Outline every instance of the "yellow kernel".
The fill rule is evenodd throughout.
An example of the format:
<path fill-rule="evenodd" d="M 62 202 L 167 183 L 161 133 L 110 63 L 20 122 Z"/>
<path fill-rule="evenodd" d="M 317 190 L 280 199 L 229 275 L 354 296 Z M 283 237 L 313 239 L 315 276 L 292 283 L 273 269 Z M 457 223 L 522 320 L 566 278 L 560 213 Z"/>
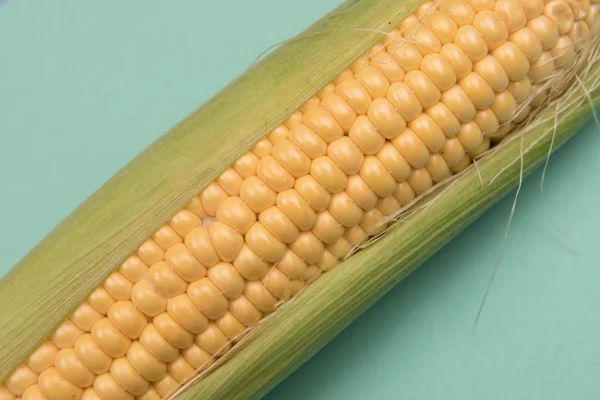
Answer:
<path fill-rule="evenodd" d="M 336 242 L 327 245 L 327 250 L 330 251 L 333 255 L 339 259 L 342 259 L 349 255 L 353 248 L 353 246 L 343 237 Z"/>
<path fill-rule="evenodd" d="M 542 14 L 544 6 L 544 0 L 527 0 L 522 3 L 522 5 L 525 13 L 528 20 L 530 20 Z"/>
<path fill-rule="evenodd" d="M 462 125 L 460 130 L 456 137 L 460 141 L 464 148 L 467 152 L 474 151 L 480 146 L 484 139 L 483 134 L 480 129 L 476 123 L 472 121 L 473 122 L 466 123 Z"/>
<path fill-rule="evenodd" d="M 197 227 L 201 225 L 201 219 L 197 215 L 186 209 L 182 209 L 173 216 L 170 221 L 170 225 L 180 236 L 184 236 L 192 230 Z"/>
<path fill-rule="evenodd" d="M 102 349 L 94 339 L 91 334 L 85 334 L 78 339 L 73 346 L 74 350 L 78 357 L 85 366 L 96 375 L 104 373 L 108 371 L 112 362 L 112 358 L 107 354 Z"/>
<path fill-rule="evenodd" d="M 494 99 L 494 91 L 490 85 L 476 72 L 471 72 L 471 73 L 459 81 L 459 85 L 470 98 L 477 109 L 484 109 L 490 106 Z"/>
<path fill-rule="evenodd" d="M 326 208 L 330 200 L 331 195 L 325 188 L 310 175 L 306 175 L 298 179 L 297 178 L 294 188 L 308 203 L 316 212 L 321 211 Z"/>
<path fill-rule="evenodd" d="M 7 389 L 14 394 L 18 396 L 22 395 L 26 389 L 35 384 L 38 379 L 38 375 L 33 371 L 26 365 L 21 365 L 15 369 L 9 377 L 5 380 L 5 384 Z"/>
<path fill-rule="evenodd" d="M 240 188 L 240 196 L 243 200 L 255 213 L 259 213 L 275 203 L 275 192 L 257 177 L 253 176 L 245 179 Z M 202 259 L 196 255 L 202 263 Z M 206 265 L 203 261 L 204 266 Z"/>
<path fill-rule="evenodd" d="M 323 243 L 332 243 L 338 240 L 343 235 L 344 229 L 338 220 L 327 210 L 318 213 L 316 217 L 315 222 L 311 230 Z M 286 257 L 278 263 L 278 267 L 293 279 L 298 279 L 298 275 L 289 273 L 282 265 Z M 300 258 L 299 260 L 306 264 Z"/>
<path fill-rule="evenodd" d="M 457 31 L 458 27 L 455 21 L 447 14 L 443 12 L 438 11 L 434 11 L 425 18 L 424 22 L 435 35 L 442 44 L 448 43 L 452 41 Z"/>
<path fill-rule="evenodd" d="M 318 135 L 304 124 L 298 124 L 291 129 L 289 137 L 290 141 L 304 152 L 309 158 L 315 158 L 325 154 L 327 147 L 327 143 Z"/>
<path fill-rule="evenodd" d="M 174 319 L 178 323 L 185 329 L 193 333 L 198 333 L 205 329 L 208 323 L 208 319 L 198 309 L 194 304 L 188 295 L 184 293 L 169 299 L 167 305 L 167 311 L 170 317 Z"/>
<path fill-rule="evenodd" d="M 244 295 L 241 295 L 236 298 L 230 301 L 229 308 L 231 314 L 240 322 L 246 326 L 251 326 L 255 324 L 262 319 L 263 316 L 261 312 Z"/>
<path fill-rule="evenodd" d="M 419 195 L 430 189 L 433 185 L 433 179 L 429 172 L 428 172 L 426 168 L 418 168 L 420 169 L 415 169 L 407 179 L 407 183 L 411 186 L 417 195 Z"/>
<path fill-rule="evenodd" d="M 572 39 L 567 36 L 561 36 L 555 45 L 551 50 L 554 64 L 559 68 L 566 68 L 572 64 L 575 56 L 575 50 Z"/>
<path fill-rule="evenodd" d="M 403 70 L 397 62 L 393 58 L 390 54 L 384 51 L 382 51 L 373 55 L 371 61 L 371 65 L 376 68 L 383 73 L 390 83 L 399 82 L 403 80 L 405 74 Z M 357 113 L 361 113 L 356 109 L 355 109 Z"/>
<path fill-rule="evenodd" d="M 119 271 L 123 276 L 133 283 L 137 282 L 147 273 L 148 267 L 138 256 L 132 255 L 120 266 Z M 175 235 L 180 239 L 179 236 Z"/>
<path fill-rule="evenodd" d="M 114 358 L 120 357 L 126 354 L 128 348 L 131 343 L 130 339 L 118 330 L 116 326 L 107 318 L 103 318 L 95 323 L 90 334 L 94 340 L 106 354 Z"/>
<path fill-rule="evenodd" d="M 118 301 L 110 307 L 108 314 L 108 318 L 119 330 L 121 332 L 132 339 L 138 338 L 148 321 L 144 315 L 134 305 L 131 301 Z"/>
<path fill-rule="evenodd" d="M 277 263 L 277 268 L 281 271 L 287 276 L 291 279 L 299 279 L 303 277 L 306 273 L 308 266 L 305 261 L 301 259 L 298 255 L 289 249 L 287 249 L 285 254 L 281 261 Z M 235 312 L 231 311 L 240 321 L 245 323 L 242 318 L 238 317 Z M 233 300 L 230 304 L 230 311 L 231 307 Z M 320 213 L 321 214 L 327 211 Z M 314 233 L 314 227 L 313 230 Z"/>
<path fill-rule="evenodd" d="M 164 311 L 166 307 L 166 300 L 164 296 L 158 293 L 151 282 L 146 280 L 142 280 L 134 285 L 132 292 L 131 300 L 135 306 L 147 316 L 154 316 Z"/>
<path fill-rule="evenodd" d="M 427 108 L 434 105 L 440 100 L 441 94 L 438 88 L 424 72 L 420 70 L 415 70 L 407 73 L 404 80 L 406 83 L 415 94 L 421 106 L 421 113 L 423 108 Z"/>
<path fill-rule="evenodd" d="M 405 181 L 398 184 L 394 192 L 393 196 L 399 203 L 403 207 L 407 205 L 415 199 L 416 195 L 409 183 Z"/>
<path fill-rule="evenodd" d="M 403 133 L 391 142 L 406 160 L 414 167 L 419 167 L 425 165 L 429 157 L 429 151 L 426 145 L 412 129 L 405 129 Z"/>
<path fill-rule="evenodd" d="M 448 43 L 443 46 L 440 53 L 449 63 L 454 70 L 457 80 L 465 76 L 472 71 L 473 66 L 473 62 L 467 55 L 460 47 L 453 43 Z"/>
<path fill-rule="evenodd" d="M 498 130 L 499 126 L 499 122 L 494 112 L 490 109 L 486 109 L 484 110 L 479 110 L 473 120 L 478 126 L 484 135 L 485 136 L 489 136 L 493 134 Z"/>
<path fill-rule="evenodd" d="M 313 97 L 306 101 L 300 108 L 300 110 L 304 113 L 305 113 L 309 110 L 319 106 L 320 104 L 320 100 L 317 96 L 313 96 Z"/>
<path fill-rule="evenodd" d="M 367 184 L 378 196 L 383 197 L 387 196 L 393 192 L 396 183 L 394 179 L 381 162 L 374 156 L 367 156 L 359 174 Z"/>
<path fill-rule="evenodd" d="M 153 236 L 154 241 L 164 250 L 166 250 L 173 245 L 182 241 L 182 239 L 168 224 L 161 227 Z M 136 255 L 131 257 L 137 257 Z"/>
<path fill-rule="evenodd" d="M 444 158 L 439 154 L 432 154 L 428 162 L 425 167 L 433 179 L 434 182 L 439 183 L 452 176 L 452 173 L 448 166 L 448 165 Z"/>
<path fill-rule="evenodd" d="M 139 339 L 139 342 L 146 350 L 160 361 L 164 363 L 171 362 L 178 356 L 179 352 L 178 348 L 174 346 L 166 340 L 156 328 L 154 324 L 152 322 L 146 326 Z"/>
<path fill-rule="evenodd" d="M 167 367 L 166 363 L 160 361 L 153 355 L 138 341 L 134 341 L 128 350 L 127 355 L 127 359 L 132 366 L 146 379 L 152 382 L 160 380 L 167 371 Z"/>
<path fill-rule="evenodd" d="M 240 176 L 245 179 L 256 174 L 256 167 L 260 158 L 251 152 L 247 152 L 241 156 L 234 162 L 233 167 Z M 286 131 L 285 135 L 287 139 L 288 131 L 285 126 L 281 125 Z M 203 215 L 198 215 L 201 217 Z M 273 134 L 274 130 L 271 134 Z"/>
<path fill-rule="evenodd" d="M 456 82 L 456 73 L 447 59 L 440 54 L 430 54 L 423 57 L 421 65 L 421 70 L 436 86 L 440 91 L 444 91 L 452 87 Z"/>
<path fill-rule="evenodd" d="M 478 12 L 473 21 L 473 25 L 482 35 L 489 49 L 492 50 L 504 43 L 508 38 L 508 28 L 498 14 L 488 9 Z"/>
<path fill-rule="evenodd" d="M 246 241 L 250 248 L 265 260 L 271 262 L 277 262 L 282 258 L 285 251 L 286 245 L 269 232 L 260 222 L 256 222 L 247 233 L 245 237 Z"/>
<path fill-rule="evenodd" d="M 83 391 L 82 389 L 77 387 L 64 378 L 57 370 L 58 369 L 52 367 L 47 369 L 40 374 L 38 380 L 38 386 L 40 390 L 48 400 L 54 400 L 73 399 L 77 400 L 81 398 Z M 113 397 L 114 400 L 120 400 L 119 398 Z"/>
<path fill-rule="evenodd" d="M 278 194 L 276 200 L 276 204 L 294 223 L 300 230 L 306 230 L 311 228 L 315 219 L 315 212 L 303 198 L 295 189 L 289 189 Z M 320 174 L 326 173 L 330 170 L 324 169 L 311 168 L 313 171 L 313 175 L 318 181 L 321 176 Z M 333 169 L 334 173 L 344 173 L 327 157 L 323 157 L 331 162 L 325 166 L 333 166 L 338 169 Z M 320 160 L 320 159 L 313 160 L 313 165 Z M 320 182 L 326 186 L 327 182 Z M 345 174 L 343 176 L 345 179 Z"/>
<path fill-rule="evenodd" d="M 162 261 L 151 266 L 148 271 L 148 278 L 158 293 L 166 297 L 173 296 L 182 293 L 186 290 L 187 284 L 182 278 L 178 276 L 166 262 Z"/>
<path fill-rule="evenodd" d="M 336 193 L 342 191 L 346 184 L 346 175 L 327 155 L 322 157 L 319 157 L 313 160 L 311 164 L 310 174 L 325 188 L 332 193 Z"/>
<path fill-rule="evenodd" d="M 244 335 L 247 327 L 234 317 L 232 313 L 228 311 L 221 317 L 215 321 L 216 325 L 233 343 L 240 341 Z"/>
<path fill-rule="evenodd" d="M 590 0 L 564 0 L 569 5 L 572 10 L 575 21 L 579 21 L 583 20 L 587 16 L 590 9 Z"/>
<path fill-rule="evenodd" d="M 195 336 L 195 343 L 201 348 L 211 354 L 218 357 L 225 353 L 231 346 L 229 339 L 217 326 L 214 322 L 210 322 L 207 328 L 201 333 Z"/>
<path fill-rule="evenodd" d="M 127 358 L 123 357 L 114 360 L 111 366 L 110 373 L 111 377 L 123 388 L 128 392 L 134 395 L 143 395 L 148 389 L 149 383 L 130 363 Z"/>
<path fill-rule="evenodd" d="M 374 67 L 370 66 L 366 66 L 356 72 L 355 77 L 369 93 L 373 98 L 377 98 L 384 97 L 389 87 L 389 82 L 383 74 L 378 70 Z"/>
<path fill-rule="evenodd" d="M 344 135 L 344 133 L 342 128 L 332 115 L 327 111 L 320 107 L 314 107 L 304 113 L 303 122 L 307 127 L 315 131 L 324 141 L 328 143 Z"/>
<path fill-rule="evenodd" d="M 103 315 L 99 313 L 91 306 L 86 302 L 84 302 L 74 311 L 70 318 L 73 323 L 80 329 L 85 332 L 90 332 L 92 327 L 95 322 L 103 317 Z"/>
<path fill-rule="evenodd" d="M 202 371 L 212 365 L 215 361 L 209 353 L 202 349 L 194 343 L 190 346 L 182 351 L 181 353 L 185 360 L 196 370 Z"/>
<path fill-rule="evenodd" d="M 303 115 L 301 111 L 297 110 L 289 115 L 284 122 L 284 125 L 289 129 L 290 129 L 294 126 L 301 123 Z"/>
<path fill-rule="evenodd" d="M 277 192 L 291 188 L 294 184 L 294 178 L 286 169 L 282 167 L 280 163 L 275 160 L 275 158 L 270 155 L 262 158 L 257 165 L 257 176 L 276 192 Z"/>
<path fill-rule="evenodd" d="M 510 35 L 510 41 L 514 43 L 526 56 L 531 64 L 537 61 L 541 55 L 543 50 L 542 47 L 542 43 L 534 31 L 530 28 L 526 26 L 518 30 Z"/>
<path fill-rule="evenodd" d="M 443 132 L 433 119 L 424 113 L 409 123 L 409 127 L 423 142 L 431 152 L 438 152 L 444 145 L 446 138 Z"/>
<path fill-rule="evenodd" d="M 347 185 L 344 191 L 364 210 L 371 210 L 375 205 L 377 201 L 377 196 L 371 188 L 367 184 L 360 175 L 355 175 L 348 177 Z"/>
<path fill-rule="evenodd" d="M 299 230 L 291 219 L 277 206 L 273 206 L 259 214 L 259 220 L 262 225 L 279 240 L 285 243 L 290 243 L 297 237 Z M 254 279 L 260 277 L 264 272 L 261 267 L 259 276 L 255 276 Z"/>
<path fill-rule="evenodd" d="M 292 250 L 305 261 L 309 264 L 316 264 L 320 259 L 324 250 L 324 245 L 311 231 L 305 231 L 300 233 L 294 242 L 290 243 L 290 249 Z"/>
<path fill-rule="evenodd" d="M 475 105 L 470 98 L 460 86 L 456 85 L 444 93 L 443 92 L 441 101 L 453 112 L 460 122 L 468 122 L 476 115 L 476 109 Z"/>
<path fill-rule="evenodd" d="M 499 0 L 495 2 L 494 10 L 495 12 L 500 15 L 500 16 L 506 24 L 510 33 L 514 32 L 519 29 L 523 27 L 527 22 L 527 18 L 524 9 L 523 9 L 520 1 L 510 0 Z"/>
<path fill-rule="evenodd" d="M 523 52 L 512 42 L 509 41 L 492 51 L 492 54 L 504 68 L 512 81 L 518 81 L 528 74 L 530 65 L 527 58 Z"/>
<path fill-rule="evenodd" d="M 402 155 L 394 146 L 394 145 L 388 141 L 376 155 L 379 160 L 393 177 L 397 181 L 403 181 L 411 173 L 411 167 L 407 160 Z"/>
<path fill-rule="evenodd" d="M 475 10 L 469 5 L 467 1 L 463 0 L 447 0 L 440 3 L 440 11 L 447 13 L 459 26 L 467 25 L 471 25 L 475 15 Z"/>
<path fill-rule="evenodd" d="M 518 81 L 510 82 L 510 83 L 507 89 L 514 97 L 518 103 L 524 102 L 529 98 L 532 93 L 532 83 L 529 77 L 525 76 L 524 78 Z"/>
<path fill-rule="evenodd" d="M 26 390 L 25 391 L 22 396 L 22 400 L 46 400 L 45 396 L 44 395 L 37 384 L 35 384 L 31 386 Z M 5 400 L 6 400 L 5 397 L 2 397 L 2 393 L 0 388 L 0 399 Z M 86 400 L 85 393 L 84 394 L 81 399 Z M 9 399 L 15 398 L 13 397 L 9 397 Z"/>
<path fill-rule="evenodd" d="M 509 122 L 514 115 L 517 107 L 516 100 L 512 94 L 508 91 L 504 91 L 497 94 L 493 103 L 490 108 L 496 115 L 500 123 Z"/>
<path fill-rule="evenodd" d="M 221 204 L 223 200 L 227 198 L 228 196 L 221 186 L 214 182 L 212 182 L 201 192 L 200 197 L 203 206 L 207 214 L 211 216 L 215 216 L 219 205 Z"/>
<path fill-rule="evenodd" d="M 379 134 L 385 138 L 392 139 L 402 132 L 402 131 L 406 126 L 406 122 L 402 115 L 397 110 L 387 98 L 377 98 L 370 105 L 367 115 L 369 119 Z"/>
<path fill-rule="evenodd" d="M 262 158 L 271 154 L 272 146 L 272 144 L 268 139 L 264 138 L 260 140 L 252 147 L 251 152 L 255 154 L 257 157 Z"/>
<path fill-rule="evenodd" d="M 450 167 L 454 167 L 461 163 L 466 155 L 465 149 L 459 139 L 455 137 L 448 139 L 441 153 L 444 158 L 447 162 Z"/>
<path fill-rule="evenodd" d="M 561 0 L 554 0 L 545 4 L 543 14 L 551 20 L 556 26 L 560 35 L 566 34 L 573 28 L 574 20 L 574 16 L 572 8 L 565 2 Z"/>
<path fill-rule="evenodd" d="M 343 98 L 333 92 L 323 97 L 321 103 L 321 107 L 330 112 L 342 127 L 345 132 L 347 132 L 357 116 L 356 112 L 345 102 Z"/>
<path fill-rule="evenodd" d="M 222 293 L 220 289 L 209 279 L 205 277 L 195 282 L 191 283 L 188 287 L 187 293 L 190 298 L 202 313 L 211 319 L 215 319 L 221 316 L 226 311 L 228 302 L 226 297 Z"/>
<path fill-rule="evenodd" d="M 154 383 L 153 386 L 154 389 L 162 398 L 166 398 L 170 395 L 174 393 L 177 387 L 178 382 L 172 377 L 167 373 L 162 379 Z"/>
<path fill-rule="evenodd" d="M 243 179 L 235 170 L 233 167 L 229 167 L 217 177 L 216 181 L 226 192 L 228 195 L 235 196 L 239 194 L 239 188 Z M 195 224 L 187 227 L 187 231 L 182 232 L 177 231 L 182 235 L 184 235 L 192 229 L 201 223 L 198 219 L 197 224 Z"/>
<path fill-rule="evenodd" d="M 51 342 L 60 349 L 68 347 L 72 347 L 75 342 L 78 338 L 85 333 L 80 329 L 68 319 L 59 326 L 50 337 Z"/>
<path fill-rule="evenodd" d="M 262 283 L 274 296 L 282 300 L 286 301 L 290 299 L 297 293 L 297 289 L 294 284 L 294 281 L 291 280 L 283 273 L 277 268 L 273 268 L 261 279 Z"/>
<path fill-rule="evenodd" d="M 156 331 L 166 339 L 170 343 L 174 346 L 180 349 L 186 348 L 188 346 L 193 342 L 193 335 L 187 331 L 172 318 L 171 318 L 167 312 L 164 312 L 153 318 L 153 324 Z"/>
<path fill-rule="evenodd" d="M 454 39 L 454 43 L 474 62 L 478 61 L 488 54 L 488 46 L 481 33 L 472 25 L 466 25 L 459 28 Z"/>
<path fill-rule="evenodd" d="M 474 73 L 476 73 L 484 79 L 494 92 L 498 92 L 506 89 L 510 81 L 506 72 L 500 63 L 492 55 L 487 55 L 486 57 L 474 64 Z"/>
<path fill-rule="evenodd" d="M 207 228 L 213 245 L 221 260 L 230 262 L 234 260 L 244 241 L 243 236 L 234 229 L 227 225 L 218 221 L 215 221 Z"/>
<path fill-rule="evenodd" d="M 39 374 L 44 370 L 52 366 L 54 358 L 58 351 L 58 349 L 55 345 L 50 342 L 46 342 L 38 347 L 28 358 L 26 362 L 27 366 L 33 371 Z"/>
<path fill-rule="evenodd" d="M 372 236 L 377 235 L 384 231 L 387 226 L 387 222 L 385 218 L 378 209 L 374 209 L 364 213 L 363 219 L 360 224 L 360 227 L 367 233 Z"/>
<path fill-rule="evenodd" d="M 411 88 L 406 83 L 398 82 L 391 85 L 387 94 L 387 98 L 394 106 L 406 121 L 409 121 L 421 114 L 423 108 L 418 98 Z"/>
<path fill-rule="evenodd" d="M 207 216 L 206 212 L 203 207 L 202 202 L 199 195 L 196 195 L 185 207 L 185 208 L 191 211 L 201 218 L 203 218 Z"/>
<path fill-rule="evenodd" d="M 408 72 L 419 68 L 423 57 L 419 50 L 413 44 L 406 42 L 398 42 L 388 45 L 388 51 L 392 57 L 400 66 L 405 72 Z"/>
<path fill-rule="evenodd" d="M 455 135 L 458 131 L 460 127 L 460 123 L 455 114 L 442 102 L 440 102 L 424 111 L 426 112 L 426 114 L 434 120 L 442 130 L 447 137 L 451 137 Z"/>
<path fill-rule="evenodd" d="M 360 222 L 362 218 L 363 212 L 361 208 L 352 199 L 346 192 L 341 192 L 332 196 L 331 202 L 329 206 L 329 210 L 336 220 L 343 225 L 347 227 L 353 226 Z M 366 159 L 364 163 L 368 163 Z M 380 165 L 379 161 L 377 161 Z"/>
<path fill-rule="evenodd" d="M 544 52 L 540 58 L 537 62 L 531 65 L 528 75 L 532 83 L 536 84 L 541 82 L 546 81 L 550 78 L 555 71 L 555 67 L 552 54 L 549 52 Z"/>
<path fill-rule="evenodd" d="M 201 278 L 206 275 L 206 268 L 200 264 L 188 247 L 182 243 L 179 243 L 168 249 L 165 255 L 166 263 L 182 278 L 188 282 L 191 282 Z"/>
<path fill-rule="evenodd" d="M 243 292 L 244 280 L 232 264 L 221 262 L 212 267 L 208 271 L 207 276 L 221 291 L 227 298 L 231 299 L 236 297 Z"/>
<path fill-rule="evenodd" d="M 340 96 L 353 108 L 356 113 L 365 114 L 372 100 L 371 97 L 364 87 L 355 79 L 349 79 L 342 82 L 335 87 L 335 92 Z"/>
<path fill-rule="evenodd" d="M 244 244 L 233 263 L 234 266 L 244 278 L 250 280 L 257 279 L 264 275 L 270 266 L 271 265 L 264 260 L 245 243 Z"/>
<path fill-rule="evenodd" d="M 469 0 L 469 3 L 473 9 L 477 12 L 480 12 L 486 10 L 492 10 L 494 6 L 495 0 Z"/>
<path fill-rule="evenodd" d="M 328 147 L 327 156 L 331 158 L 343 171 L 346 175 L 353 175 L 359 171 L 364 159 L 364 155 L 354 141 L 348 137 L 344 136 L 331 143 Z"/>
<path fill-rule="evenodd" d="M 535 33 L 542 45 L 542 48 L 545 50 L 551 49 L 556 43 L 559 37 L 559 33 L 557 27 L 547 16 L 541 15 L 527 22 L 527 26 Z"/>
<path fill-rule="evenodd" d="M 97 287 L 91 294 L 88 298 L 87 301 L 96 311 L 102 314 L 106 314 L 109 308 L 116 300 L 108 293 L 104 287 Z"/>
<path fill-rule="evenodd" d="M 244 294 L 257 308 L 263 312 L 268 313 L 273 312 L 276 308 L 278 303 L 278 299 L 267 289 L 262 281 L 256 280 L 254 281 L 248 281 L 245 287 Z"/>
<path fill-rule="evenodd" d="M 273 149 L 273 156 L 277 162 L 278 162 L 290 173 L 295 177 L 300 177 L 308 173 L 310 166 L 311 159 L 290 141 L 286 139 L 278 142 Z"/>
<path fill-rule="evenodd" d="M 183 356 L 180 356 L 175 360 L 168 364 L 168 371 L 169 375 L 173 377 L 176 381 L 180 382 L 185 381 L 189 378 L 192 377 L 195 372 L 195 368 L 187 362 Z"/>
<path fill-rule="evenodd" d="M 106 290 L 114 299 L 119 300 L 126 300 L 130 298 L 130 295 L 133 284 L 120 273 L 118 272 L 114 272 L 107 278 L 103 285 Z"/>
<path fill-rule="evenodd" d="M 357 145 L 365 155 L 369 155 L 374 154 L 379 151 L 385 142 L 385 138 L 381 135 L 367 116 L 361 115 L 356 119 L 349 132 L 348 135 Z"/>

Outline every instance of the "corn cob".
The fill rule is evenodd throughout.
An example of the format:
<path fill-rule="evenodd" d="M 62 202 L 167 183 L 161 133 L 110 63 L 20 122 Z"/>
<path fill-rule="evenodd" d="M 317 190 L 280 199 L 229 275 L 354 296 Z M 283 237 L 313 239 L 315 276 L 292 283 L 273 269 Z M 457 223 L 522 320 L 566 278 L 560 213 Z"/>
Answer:
<path fill-rule="evenodd" d="M 511 124 L 524 120 L 531 109 L 541 105 L 549 82 L 573 65 L 575 48 L 588 31 L 598 28 L 598 3 L 576 2 L 446 1 L 432 11 L 433 4 L 427 3 L 387 37 L 234 163 L 121 265 L 32 356 L 5 381 L 7 398 L 41 395 L 51 398 L 161 398 L 173 391 L 179 382 L 208 367 L 257 322 L 300 291 L 304 285 L 335 266 L 353 247 L 382 232 L 396 212 L 433 186 L 460 171 L 510 131 Z"/>

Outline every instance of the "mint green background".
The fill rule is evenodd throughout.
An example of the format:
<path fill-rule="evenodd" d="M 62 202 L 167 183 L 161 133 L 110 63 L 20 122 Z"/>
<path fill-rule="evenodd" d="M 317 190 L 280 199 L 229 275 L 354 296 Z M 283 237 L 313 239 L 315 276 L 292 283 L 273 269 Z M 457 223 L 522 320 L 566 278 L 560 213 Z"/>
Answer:
<path fill-rule="evenodd" d="M 534 174 L 524 183 L 503 258 L 475 338 L 471 328 L 498 254 L 513 198 L 502 201 L 344 331 L 322 351 L 281 384 L 266 398 L 273 399 L 600 399 L 600 312 L 600 281 L 598 227 L 600 129 L 590 125 L 551 159 L 545 186 L 546 213 L 539 190 L 540 172 Z M 262 50 L 297 33 L 337 4 L 340 0 L 280 1 L 141 1 L 9 0 L 0 6 L 0 275 L 7 271 L 72 210 L 135 155 L 245 69 Z M 552 220 L 576 251 L 569 252 L 551 226 Z"/>

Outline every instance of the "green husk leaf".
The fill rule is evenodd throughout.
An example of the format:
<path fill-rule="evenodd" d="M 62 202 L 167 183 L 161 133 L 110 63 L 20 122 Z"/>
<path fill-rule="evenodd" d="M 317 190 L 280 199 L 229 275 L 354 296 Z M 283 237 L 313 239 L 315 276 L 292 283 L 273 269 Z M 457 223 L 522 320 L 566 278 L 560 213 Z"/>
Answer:
<path fill-rule="evenodd" d="M 551 144 L 553 150 L 557 149 L 586 124 L 594 114 L 594 107 L 600 106 L 600 63 L 591 62 L 585 79 L 576 84 L 557 101 L 552 103 L 533 119 L 511 133 L 511 137 L 478 161 L 478 170 L 473 164 L 455 179 L 439 187 L 412 207 L 413 212 L 398 223 L 380 240 L 351 256 L 336 268 L 316 281 L 291 302 L 282 306 L 276 313 L 251 331 L 237 352 L 213 372 L 188 387 L 177 396 L 177 400 L 206 399 L 234 399 L 259 398 L 315 353 L 398 282 L 515 187 L 523 177 L 545 161 L 548 156 Z"/>
<path fill-rule="evenodd" d="M 381 32 L 390 30 L 423 0 L 353 0 L 342 5 L 295 38 L 269 54 L 207 103 L 167 133 L 137 157 L 81 205 L 9 272 L 0 282 L 0 381 L 4 378 L 24 359 L 124 260 L 147 238 L 228 165 L 352 62 L 381 37 Z"/>

